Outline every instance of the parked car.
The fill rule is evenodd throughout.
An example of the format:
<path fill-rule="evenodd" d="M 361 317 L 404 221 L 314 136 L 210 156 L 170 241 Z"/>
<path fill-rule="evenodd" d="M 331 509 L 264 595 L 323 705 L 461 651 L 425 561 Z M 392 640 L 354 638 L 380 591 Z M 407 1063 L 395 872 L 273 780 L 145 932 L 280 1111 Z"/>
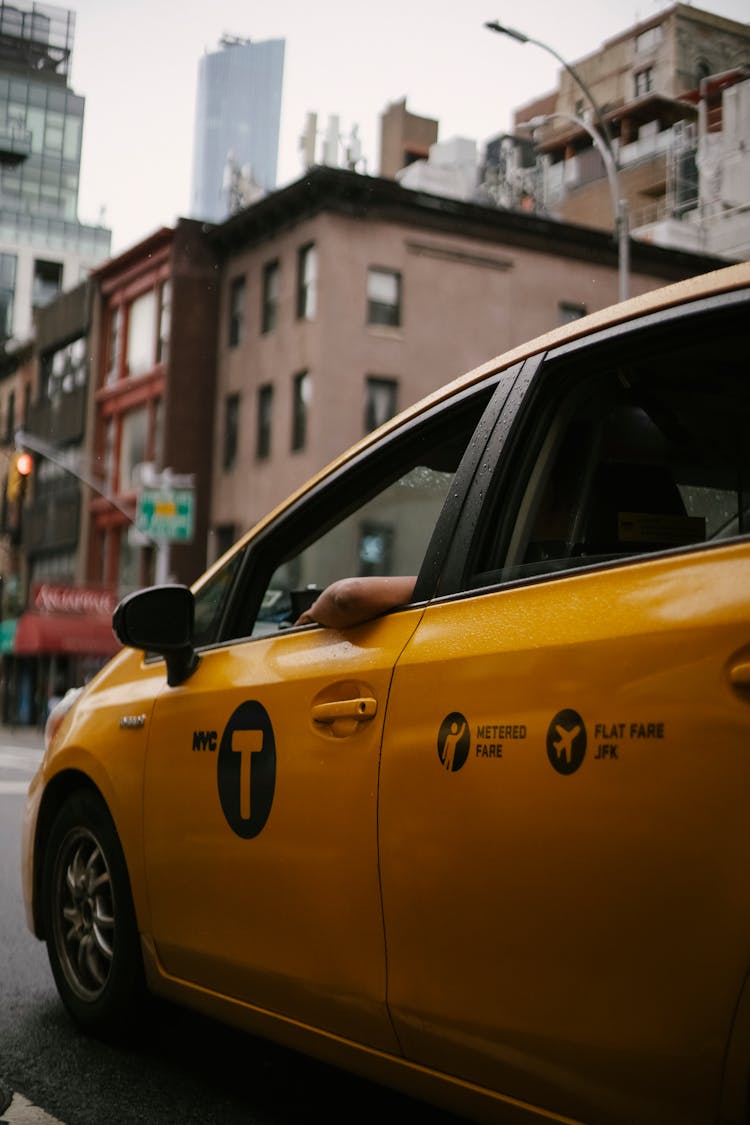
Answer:
<path fill-rule="evenodd" d="M 100 1034 L 137 1021 L 146 989 L 479 1120 L 658 1125 L 748 1122 L 750 1043 L 750 423 L 750 264 L 742 264 L 649 294 L 564 326 L 439 390 L 349 451 L 251 531 L 191 588 L 167 585 L 129 595 L 114 616 L 123 651 L 51 720 L 46 755 L 30 789 L 24 823 L 23 880 L 30 928 L 45 941 L 61 998 L 78 1024 Z M 418 576 L 409 602 L 348 629 L 296 623 L 316 592 L 346 576 Z"/>

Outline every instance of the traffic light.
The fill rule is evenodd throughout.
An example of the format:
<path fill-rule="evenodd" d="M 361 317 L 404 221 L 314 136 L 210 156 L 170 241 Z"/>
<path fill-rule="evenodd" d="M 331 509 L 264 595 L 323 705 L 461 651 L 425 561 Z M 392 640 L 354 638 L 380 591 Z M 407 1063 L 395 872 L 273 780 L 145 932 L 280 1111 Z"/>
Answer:
<path fill-rule="evenodd" d="M 27 452 L 17 452 L 12 455 L 9 466 L 6 488 L 7 499 L 12 502 L 18 500 L 22 495 L 27 480 L 33 469 L 33 457 Z"/>

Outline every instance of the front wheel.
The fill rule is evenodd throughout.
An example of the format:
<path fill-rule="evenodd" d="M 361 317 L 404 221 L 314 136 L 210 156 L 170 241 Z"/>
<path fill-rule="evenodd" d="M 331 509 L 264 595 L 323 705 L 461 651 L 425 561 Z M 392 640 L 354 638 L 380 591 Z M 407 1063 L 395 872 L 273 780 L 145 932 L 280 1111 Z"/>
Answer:
<path fill-rule="evenodd" d="M 104 1036 L 118 1035 L 134 1026 L 145 992 L 140 945 L 126 864 L 116 830 L 103 800 L 91 791 L 82 789 L 69 796 L 56 814 L 46 846 L 42 880 L 42 894 L 48 955 L 58 991 L 71 1016 L 85 1029 Z"/>

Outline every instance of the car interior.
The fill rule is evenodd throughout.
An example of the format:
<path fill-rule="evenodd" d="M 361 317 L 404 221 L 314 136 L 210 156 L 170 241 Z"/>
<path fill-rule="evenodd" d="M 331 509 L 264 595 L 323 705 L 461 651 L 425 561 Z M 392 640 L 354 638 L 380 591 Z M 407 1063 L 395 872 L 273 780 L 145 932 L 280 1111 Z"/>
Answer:
<path fill-rule="evenodd" d="M 750 525 L 750 451 L 746 438 L 750 416 L 750 395 L 746 375 L 746 360 L 739 330 L 722 338 L 719 362 L 712 338 L 666 353 L 658 347 L 651 356 L 584 375 L 561 404 L 540 442 L 520 501 L 503 566 L 499 564 L 504 546 L 500 534 L 488 548 L 475 579 L 479 585 L 559 572 L 715 542 L 746 533 Z"/>

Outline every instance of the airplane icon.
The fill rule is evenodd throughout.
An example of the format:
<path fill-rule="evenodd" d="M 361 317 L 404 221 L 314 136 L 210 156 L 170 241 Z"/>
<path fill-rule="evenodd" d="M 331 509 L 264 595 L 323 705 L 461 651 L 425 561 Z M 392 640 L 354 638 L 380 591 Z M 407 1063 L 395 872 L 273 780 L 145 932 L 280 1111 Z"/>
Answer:
<path fill-rule="evenodd" d="M 587 738 L 585 723 L 580 713 L 573 709 L 569 708 L 557 712 L 551 720 L 547 732 L 546 748 L 550 763 L 559 774 L 568 775 L 575 773 L 581 766 L 585 757 Z"/>
<path fill-rule="evenodd" d="M 572 762 L 573 752 L 573 742 L 579 734 L 581 730 L 580 724 L 575 725 L 572 729 L 567 730 L 556 723 L 555 728 L 558 735 L 558 740 L 553 743 L 553 747 L 558 753 L 561 760 L 566 763 Z"/>

